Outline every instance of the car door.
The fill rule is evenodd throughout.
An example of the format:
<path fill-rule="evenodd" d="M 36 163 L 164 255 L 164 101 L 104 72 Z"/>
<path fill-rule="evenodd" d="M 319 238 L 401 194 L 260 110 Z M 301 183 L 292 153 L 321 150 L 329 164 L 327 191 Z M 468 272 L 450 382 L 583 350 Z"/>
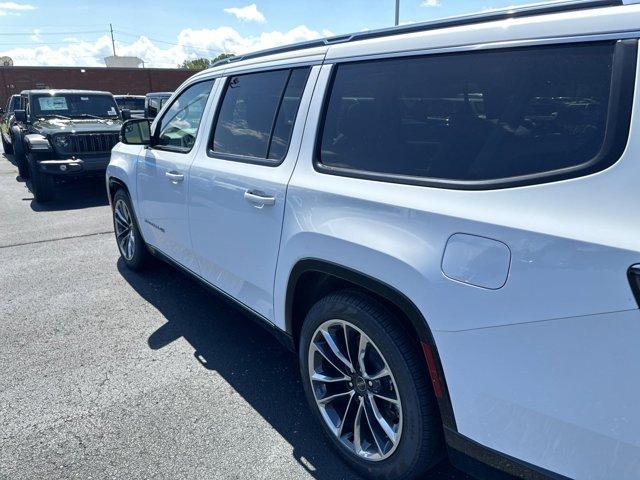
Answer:
<path fill-rule="evenodd" d="M 192 270 L 196 269 L 192 253 L 187 215 L 188 182 L 185 181 L 188 175 L 189 168 L 195 156 L 202 116 L 214 83 L 213 78 L 188 85 L 174 100 L 155 124 L 152 146 L 144 150 L 137 167 L 137 183 L 140 226 L 147 242 L 179 263 Z"/>
<path fill-rule="evenodd" d="M 203 278 L 269 320 L 273 319 L 273 285 L 285 204 L 286 188 L 296 162 L 307 108 L 319 67 L 300 67 L 257 72 L 228 76 L 220 90 L 216 117 L 206 153 L 196 159 L 190 172 L 190 196 L 189 213 L 193 245 Z"/>

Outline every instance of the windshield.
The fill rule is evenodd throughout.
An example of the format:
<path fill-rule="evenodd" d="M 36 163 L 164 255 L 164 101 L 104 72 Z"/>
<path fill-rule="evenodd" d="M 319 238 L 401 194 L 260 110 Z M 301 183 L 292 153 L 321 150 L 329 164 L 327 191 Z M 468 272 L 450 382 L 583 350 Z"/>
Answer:
<path fill-rule="evenodd" d="M 116 98 L 116 101 L 120 109 L 135 110 L 144 110 L 145 101 L 144 97 L 139 98 L 135 97 L 125 97 L 121 98 Z"/>
<path fill-rule="evenodd" d="M 112 96 L 100 94 L 57 94 L 53 96 L 49 95 L 36 95 L 30 103 L 31 108 L 31 112 L 34 117 L 45 117 L 50 116 L 54 117 L 67 118 L 98 117 L 96 118 L 114 118 L 118 117 L 118 112 L 115 101 Z"/>

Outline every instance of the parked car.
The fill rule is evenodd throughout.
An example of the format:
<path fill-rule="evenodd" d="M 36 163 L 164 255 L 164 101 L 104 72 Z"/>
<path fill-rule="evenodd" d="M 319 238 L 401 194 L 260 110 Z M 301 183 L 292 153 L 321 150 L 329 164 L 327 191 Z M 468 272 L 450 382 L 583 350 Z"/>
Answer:
<path fill-rule="evenodd" d="M 21 93 L 21 109 L 14 112 L 17 125 L 14 141 L 14 154 L 19 167 L 21 176 L 30 178 L 32 190 L 36 201 L 45 202 L 54 198 L 56 178 L 94 174 L 103 174 L 109 161 L 110 150 L 119 140 L 119 134 L 122 123 L 118 107 L 112 95 L 108 92 L 81 90 L 28 90 Z"/>
<path fill-rule="evenodd" d="M 16 94 L 10 97 L 4 110 L 0 109 L 0 138 L 2 143 L 3 151 L 8 154 L 12 154 L 13 152 L 11 128 L 15 122 L 14 121 L 14 110 L 18 109 L 20 105 L 20 95 Z"/>
<path fill-rule="evenodd" d="M 640 246 L 636 209 L 640 174 L 640 114 L 636 101 L 640 6 L 590 0 L 520 8 L 311 42 L 238 57 L 187 79 L 153 123 L 143 119 L 126 122 L 106 173 L 118 247 L 125 266 L 141 269 L 151 254 L 173 264 L 244 308 L 298 353 L 303 387 L 314 416 L 341 456 L 366 477 L 379 479 L 418 478 L 447 454 L 456 465 L 489 479 L 503 478 L 498 470 L 527 479 L 637 479 L 640 471 Z"/>
<path fill-rule="evenodd" d="M 118 106 L 121 111 L 129 111 L 131 117 L 136 118 L 136 117 L 143 118 L 145 115 L 145 95 L 114 95 L 114 97 Z"/>
<path fill-rule="evenodd" d="M 144 116 L 148 118 L 155 118 L 168 99 L 169 99 L 174 92 L 154 92 L 146 94 L 145 99 Z"/>

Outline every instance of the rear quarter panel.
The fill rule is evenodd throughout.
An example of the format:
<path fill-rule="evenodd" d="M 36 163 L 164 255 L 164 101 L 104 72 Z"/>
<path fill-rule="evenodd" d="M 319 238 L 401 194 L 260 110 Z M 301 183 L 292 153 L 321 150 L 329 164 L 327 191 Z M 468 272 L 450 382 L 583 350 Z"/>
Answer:
<path fill-rule="evenodd" d="M 288 275 L 295 264 L 303 258 L 317 258 L 341 264 L 380 279 L 407 295 L 420 309 L 433 331 L 455 331 L 633 309 L 637 306 L 626 277 L 627 267 L 640 261 L 640 242 L 637 225 L 640 220 L 640 211 L 632 207 L 637 201 L 636 186 L 640 173 L 637 120 L 633 118 L 627 147 L 620 160 L 608 169 L 588 176 L 546 184 L 486 191 L 460 191 L 373 181 L 318 173 L 313 166 L 313 154 L 321 102 L 331 65 L 324 65 L 308 118 L 300 156 L 289 186 L 275 291 L 277 324 L 284 328 L 284 301 Z M 507 282 L 499 289 L 481 288 L 454 281 L 442 273 L 442 258 L 447 240 L 457 232 L 496 240 L 507 245 L 512 254 Z M 637 111 L 637 95 L 633 103 Z"/>

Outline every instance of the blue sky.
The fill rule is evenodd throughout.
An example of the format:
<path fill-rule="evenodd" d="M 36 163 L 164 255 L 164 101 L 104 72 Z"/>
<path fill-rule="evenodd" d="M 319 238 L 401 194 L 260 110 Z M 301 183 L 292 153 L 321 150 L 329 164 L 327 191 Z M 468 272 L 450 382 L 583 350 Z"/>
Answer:
<path fill-rule="evenodd" d="M 111 46 L 108 34 L 109 23 L 113 24 L 118 55 L 134 55 L 142 58 L 147 66 L 168 67 L 176 65 L 186 58 L 213 56 L 222 51 L 238 53 L 329 35 L 392 26 L 394 19 L 395 0 L 184 0 L 86 1 L 60 0 L 0 1 L 0 55 L 12 56 L 16 65 L 46 64 L 59 65 L 104 65 L 103 57 L 110 54 Z M 401 22 L 414 22 L 532 2 L 519 0 L 401 0 Z"/>

